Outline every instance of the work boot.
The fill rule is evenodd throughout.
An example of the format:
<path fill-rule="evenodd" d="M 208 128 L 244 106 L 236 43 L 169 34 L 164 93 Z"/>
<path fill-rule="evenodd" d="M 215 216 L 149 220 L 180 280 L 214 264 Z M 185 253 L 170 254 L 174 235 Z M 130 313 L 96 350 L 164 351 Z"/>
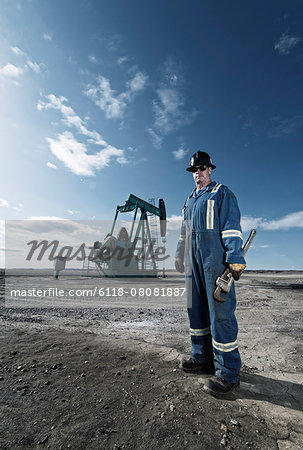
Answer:
<path fill-rule="evenodd" d="M 204 384 L 204 388 L 205 392 L 212 395 L 216 397 L 223 397 L 229 394 L 230 393 L 240 385 L 240 380 L 235 383 L 230 382 L 223 379 L 217 376 L 215 376 L 206 380 Z"/>
<path fill-rule="evenodd" d="M 191 358 L 187 359 L 183 359 L 181 362 L 180 367 L 184 372 L 189 373 L 204 374 L 208 374 L 213 375 L 215 372 L 214 364 L 213 361 L 203 364 L 198 362 Z"/>

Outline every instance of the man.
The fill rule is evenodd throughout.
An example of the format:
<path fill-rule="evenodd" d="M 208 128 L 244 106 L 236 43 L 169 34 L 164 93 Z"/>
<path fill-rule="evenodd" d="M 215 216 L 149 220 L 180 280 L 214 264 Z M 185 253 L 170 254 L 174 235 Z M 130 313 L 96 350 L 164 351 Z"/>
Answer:
<path fill-rule="evenodd" d="M 213 297 L 217 277 L 221 276 L 228 265 L 235 279 L 239 279 L 246 266 L 243 255 L 239 208 L 234 194 L 225 186 L 211 181 L 211 173 L 216 167 L 212 162 L 208 154 L 198 150 L 192 157 L 187 171 L 192 172 L 196 187 L 186 200 L 183 211 L 183 220 L 180 238 L 177 247 L 175 265 L 177 270 L 182 273 L 185 265 L 185 270 L 192 351 L 190 359 L 182 360 L 181 367 L 185 372 L 194 373 L 216 374 L 205 381 L 204 388 L 207 393 L 218 396 L 223 396 L 229 393 L 239 385 L 239 374 L 241 363 L 237 340 L 237 322 L 235 317 L 236 299 L 234 285 L 228 293 L 221 293 L 226 302 L 219 302 Z"/>

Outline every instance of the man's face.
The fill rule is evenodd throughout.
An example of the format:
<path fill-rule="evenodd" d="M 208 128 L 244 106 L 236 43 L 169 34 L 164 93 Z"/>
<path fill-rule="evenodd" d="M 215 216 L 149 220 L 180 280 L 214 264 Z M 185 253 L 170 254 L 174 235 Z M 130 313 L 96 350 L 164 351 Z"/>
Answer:
<path fill-rule="evenodd" d="M 199 166 L 198 170 L 192 174 L 198 191 L 199 190 L 200 190 L 207 186 L 207 185 L 211 183 L 211 179 L 210 177 L 212 170 L 212 168 L 210 167 L 206 167 L 205 170 L 201 170 L 206 166 Z"/>

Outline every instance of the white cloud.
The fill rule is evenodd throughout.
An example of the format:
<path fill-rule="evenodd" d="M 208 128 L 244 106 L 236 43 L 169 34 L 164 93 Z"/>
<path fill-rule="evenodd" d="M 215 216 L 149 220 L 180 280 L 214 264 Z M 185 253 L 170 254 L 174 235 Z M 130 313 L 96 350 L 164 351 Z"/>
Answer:
<path fill-rule="evenodd" d="M 285 216 L 278 220 L 271 220 L 267 222 L 262 224 L 262 228 L 266 230 L 283 230 L 293 228 L 303 228 L 303 211 L 297 211 L 299 212 L 292 213 Z"/>
<path fill-rule="evenodd" d="M 97 62 L 97 58 L 93 55 L 89 55 L 88 59 L 89 59 L 90 62 L 96 64 Z"/>
<path fill-rule="evenodd" d="M 153 108 L 155 120 L 154 124 L 156 128 L 160 130 L 165 134 L 171 132 L 176 126 L 176 120 L 179 121 L 182 115 L 181 111 L 184 104 L 184 102 L 180 94 L 177 90 L 169 88 L 162 88 L 157 91 L 158 96 L 158 100 L 153 100 Z"/>
<path fill-rule="evenodd" d="M 284 119 L 280 119 L 280 117 L 273 117 L 272 120 L 273 125 L 274 123 L 274 128 L 268 133 L 272 137 L 280 137 L 284 135 L 289 135 L 294 133 L 302 126 L 303 120 L 303 116 L 301 115 L 297 115 L 292 117 Z"/>
<path fill-rule="evenodd" d="M 1 75 L 8 78 L 18 78 L 24 71 L 24 69 L 20 67 L 14 65 L 10 63 L 9 63 L 0 69 L 0 75 Z"/>
<path fill-rule="evenodd" d="M 44 33 L 42 37 L 43 37 L 44 40 L 48 41 L 52 41 L 52 36 L 50 34 L 46 33 Z"/>
<path fill-rule="evenodd" d="M 115 92 L 111 89 L 110 85 L 109 80 L 102 76 L 99 76 L 97 81 L 99 85 L 88 85 L 85 94 L 94 100 L 96 104 L 100 109 L 104 111 L 107 118 L 122 118 L 126 104 L 123 98 L 119 97 L 115 98 Z"/>
<path fill-rule="evenodd" d="M 97 83 L 88 85 L 85 90 L 85 94 L 92 99 L 95 103 L 105 114 L 106 118 L 113 119 L 122 118 L 127 105 L 131 102 L 139 91 L 143 90 L 147 82 L 148 77 L 141 72 L 137 72 L 133 78 L 127 82 L 126 91 L 118 94 L 111 88 L 110 81 L 106 78 L 100 75 L 97 79 Z"/>
<path fill-rule="evenodd" d="M 167 230 L 181 230 L 182 220 L 182 216 L 178 215 L 173 215 L 167 218 Z"/>
<path fill-rule="evenodd" d="M 188 150 L 184 150 L 181 146 L 178 150 L 172 152 L 173 154 L 175 159 L 180 160 L 184 158 L 188 152 Z"/>
<path fill-rule="evenodd" d="M 125 56 L 121 57 L 120 56 L 117 60 L 117 64 L 121 66 L 122 65 L 128 61 L 129 59 Z"/>
<path fill-rule="evenodd" d="M 279 38 L 278 42 L 275 43 L 274 48 L 277 51 L 282 55 L 288 55 L 291 49 L 295 47 L 301 40 L 301 37 L 287 34 L 288 33 L 283 33 L 283 35 Z"/>
<path fill-rule="evenodd" d="M 41 72 L 41 70 L 39 64 L 29 58 L 28 55 L 19 48 L 15 46 L 13 47 L 11 47 L 12 52 L 17 56 L 19 56 L 27 59 L 24 69 L 19 67 L 17 68 L 20 73 L 17 76 L 21 75 L 24 71 L 25 70 L 28 68 L 35 72 L 35 73 L 40 74 Z M 11 70 L 14 72 L 16 72 L 15 68 Z M 8 66 L 13 66 L 12 64 L 8 64 Z M 21 69 L 21 73 L 20 71 Z"/>
<path fill-rule="evenodd" d="M 46 138 L 52 153 L 72 172 L 77 175 L 86 176 L 94 176 L 96 170 L 100 170 L 109 165 L 113 157 L 120 164 L 124 164 L 128 162 L 124 154 L 124 150 L 116 148 L 105 141 L 97 131 L 92 131 L 88 130 L 86 123 L 78 116 L 75 113 L 72 108 L 66 105 L 67 99 L 64 97 L 59 97 L 51 94 L 46 97 L 48 101 L 46 102 L 40 100 L 37 105 L 38 110 L 49 109 L 54 109 L 60 111 L 63 116 L 62 120 L 67 126 L 75 128 L 81 135 L 87 137 L 87 144 L 93 144 L 105 147 L 94 154 L 88 153 L 87 145 L 75 139 L 74 135 L 68 131 L 57 134 L 56 139 L 50 138 Z"/>
<path fill-rule="evenodd" d="M 95 170 L 99 170 L 109 165 L 109 163 L 112 157 L 116 156 L 119 163 L 124 162 L 123 157 L 123 150 L 121 150 L 111 146 L 107 146 L 107 148 L 93 154 L 88 154 L 86 145 L 76 140 L 71 132 L 66 131 L 60 134 L 58 134 L 56 139 L 47 138 L 51 152 L 72 172 L 77 175 L 88 176 L 95 176 Z"/>
<path fill-rule="evenodd" d="M 287 230 L 295 228 L 303 229 L 303 211 L 299 211 L 297 212 L 288 214 L 279 219 L 275 220 L 269 220 L 265 218 L 256 217 L 248 216 L 243 216 L 241 219 L 241 224 L 243 232 L 247 232 L 253 229 L 257 229 L 267 231 L 272 231 Z M 173 215 L 167 218 L 167 227 L 172 230 L 177 229 L 181 227 L 182 220 L 182 216 L 178 215 Z M 258 246 L 261 248 L 269 248 L 271 245 L 266 244 Z"/>
<path fill-rule="evenodd" d="M 117 50 L 121 44 L 122 38 L 119 34 L 114 34 L 116 35 L 106 36 L 103 40 L 106 47 L 109 52 L 112 52 Z"/>
<path fill-rule="evenodd" d="M 184 80 L 182 63 L 178 63 L 171 58 L 169 58 L 164 62 L 162 70 L 164 82 L 166 85 L 173 86 L 182 85 Z"/>
<path fill-rule="evenodd" d="M 182 94 L 177 88 L 167 87 L 160 87 L 157 91 L 158 98 L 153 100 L 152 106 L 154 115 L 154 122 L 151 128 L 152 130 L 162 137 L 183 126 L 188 125 L 193 121 L 197 114 L 196 110 L 186 111 L 184 108 L 184 99 Z"/>
<path fill-rule="evenodd" d="M 150 135 L 153 146 L 158 149 L 161 148 L 163 141 L 163 137 L 156 133 L 152 128 L 148 128 L 147 131 L 149 134 Z"/>
<path fill-rule="evenodd" d="M 49 168 L 56 169 L 57 169 L 57 166 L 54 164 L 50 162 L 46 162 L 48 163 L 46 164 Z"/>
<path fill-rule="evenodd" d="M 246 232 L 252 230 L 250 229 L 255 229 L 259 228 L 263 221 L 265 221 L 265 219 L 253 217 L 251 216 L 243 216 L 241 219 L 241 225 L 243 232 Z"/>
<path fill-rule="evenodd" d="M 11 47 L 12 52 L 16 55 L 19 56 L 26 56 L 26 54 L 19 48 L 15 46 L 13 47 Z"/>
<path fill-rule="evenodd" d="M 41 233 L 46 239 L 51 240 L 55 238 L 60 239 L 66 244 L 75 240 L 76 239 L 77 243 L 90 242 L 92 238 L 99 234 L 107 234 L 109 225 L 110 225 L 109 221 L 97 221 L 94 223 L 86 221 L 82 221 L 71 218 L 65 218 L 54 216 L 29 216 L 26 220 L 18 221 L 12 221 L 9 225 L 11 234 L 13 231 L 13 237 L 18 238 L 19 235 L 24 243 L 25 239 L 25 233 L 28 234 L 29 239 L 36 234 Z M 0 233 L 1 231 L 1 220 L 0 222 Z"/>
<path fill-rule="evenodd" d="M 286 215 L 280 219 L 274 220 L 270 220 L 263 218 L 258 218 L 250 216 L 243 216 L 241 220 L 241 225 L 244 232 L 251 230 L 253 228 L 257 228 L 268 231 L 287 230 L 293 228 L 303 228 L 303 211 L 300 211 Z"/>
<path fill-rule="evenodd" d="M 8 201 L 0 197 L 0 207 L 8 207 Z"/>
<path fill-rule="evenodd" d="M 77 115 L 75 113 L 72 108 L 66 105 L 67 100 L 64 96 L 58 97 L 52 94 L 46 96 L 48 101 L 46 102 L 39 100 L 37 107 L 38 110 L 49 109 L 54 109 L 59 111 L 62 113 L 63 117 L 62 121 L 70 128 L 74 127 L 80 133 L 88 137 L 89 139 L 89 143 L 106 146 L 107 144 L 103 139 L 99 133 L 95 131 L 90 131 L 88 130 L 85 122 Z"/>
<path fill-rule="evenodd" d="M 125 92 L 125 96 L 131 100 L 132 95 L 137 92 L 143 90 L 147 82 L 148 77 L 141 72 L 137 72 L 134 77 L 129 81 L 127 83 L 128 90 Z"/>
<path fill-rule="evenodd" d="M 161 68 L 161 79 L 156 90 L 156 96 L 152 102 L 152 108 L 154 119 L 153 124 L 147 130 L 150 135 L 153 144 L 156 148 L 160 147 L 165 136 L 174 131 L 193 122 L 198 112 L 193 109 L 187 109 L 186 104 L 186 100 L 183 94 L 182 89 L 184 82 L 183 67 L 181 62 L 175 62 L 172 58 L 168 58 L 163 64 Z M 155 139 L 151 130 L 157 135 L 159 139 Z M 181 157 L 181 152 L 174 157 Z"/>
<path fill-rule="evenodd" d="M 18 205 L 13 207 L 14 210 L 19 211 L 23 208 L 23 204 L 22 203 L 18 203 Z"/>
<path fill-rule="evenodd" d="M 35 62 L 33 62 L 29 60 L 27 62 L 27 66 L 36 73 L 39 74 L 41 73 L 40 66 Z"/>
<path fill-rule="evenodd" d="M 85 76 L 89 75 L 89 71 L 85 69 L 79 69 L 79 73 L 81 76 Z"/>
<path fill-rule="evenodd" d="M 45 221 L 52 220 L 68 220 L 59 217 L 53 216 L 30 216 L 26 219 L 29 220 Z"/>
<path fill-rule="evenodd" d="M 183 125 L 191 123 L 196 114 L 193 112 L 187 112 L 183 110 L 184 102 L 183 97 L 180 92 L 176 89 L 168 88 L 162 88 L 157 91 L 158 95 L 158 101 L 154 99 L 153 107 L 155 118 L 154 126 L 166 134 Z"/>

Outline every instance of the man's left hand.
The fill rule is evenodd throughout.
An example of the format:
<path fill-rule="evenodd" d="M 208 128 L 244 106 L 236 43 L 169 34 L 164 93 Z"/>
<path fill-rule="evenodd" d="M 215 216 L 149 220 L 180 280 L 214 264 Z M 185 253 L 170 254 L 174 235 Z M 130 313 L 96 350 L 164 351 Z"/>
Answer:
<path fill-rule="evenodd" d="M 244 271 L 246 267 L 246 264 L 237 264 L 233 263 L 235 264 L 229 264 L 229 267 L 233 277 L 235 280 L 239 280 L 239 279 L 241 275 Z"/>

